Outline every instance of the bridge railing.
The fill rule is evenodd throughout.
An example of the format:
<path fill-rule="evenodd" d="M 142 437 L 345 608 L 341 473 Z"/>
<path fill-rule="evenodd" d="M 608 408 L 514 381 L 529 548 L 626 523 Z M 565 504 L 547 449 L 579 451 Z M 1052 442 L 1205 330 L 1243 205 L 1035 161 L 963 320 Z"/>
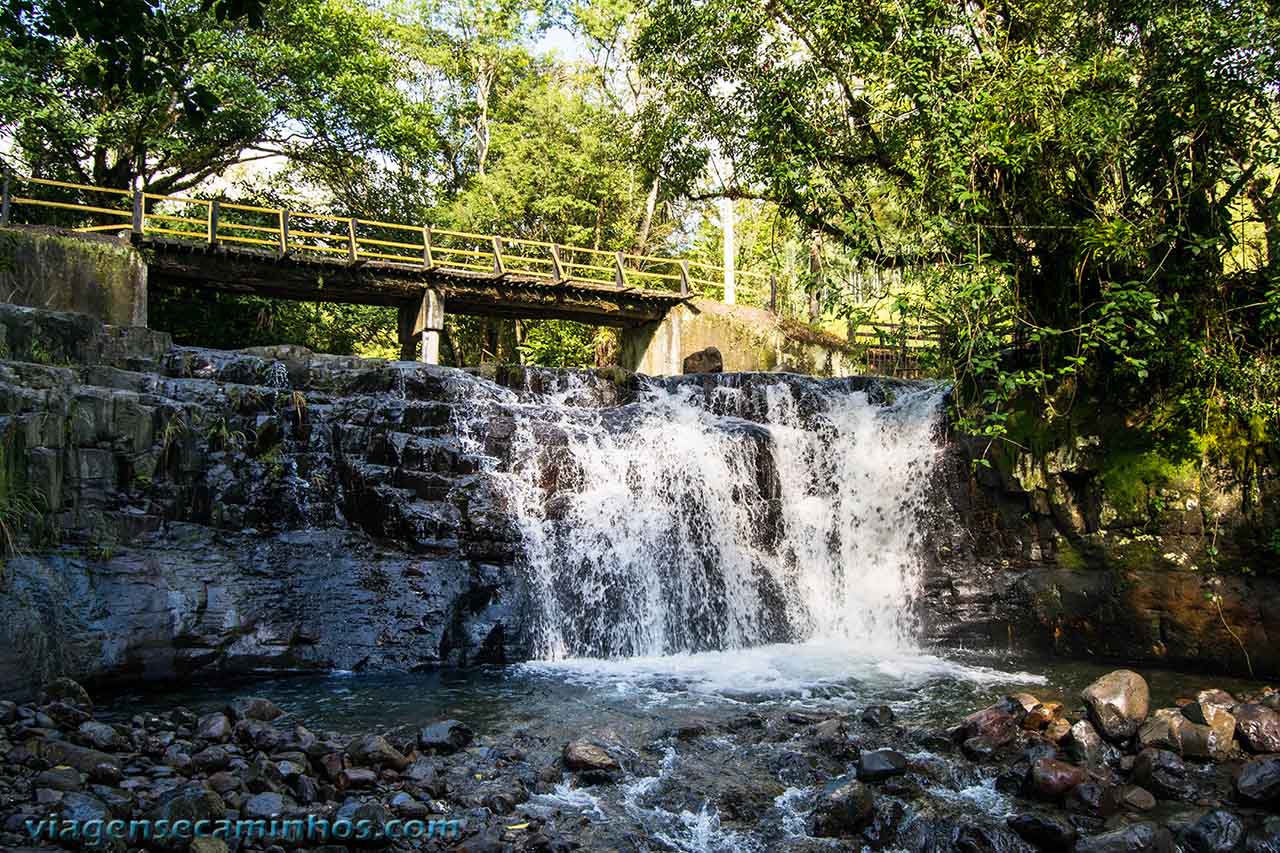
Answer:
<path fill-rule="evenodd" d="M 515 276 L 536 281 L 593 285 L 620 291 L 657 292 L 724 299 L 724 268 L 683 259 L 584 247 L 523 238 L 247 204 L 216 198 L 201 198 L 108 188 L 26 176 L 5 176 L 0 223 L 21 222 L 68 227 L 81 232 L 130 232 L 140 238 L 152 237 L 231 248 L 266 250 L 283 257 L 327 257 L 355 265 L 373 262 L 431 270 L 496 276 Z M 739 301 L 769 307 L 770 275 L 740 270 L 736 276 Z"/>

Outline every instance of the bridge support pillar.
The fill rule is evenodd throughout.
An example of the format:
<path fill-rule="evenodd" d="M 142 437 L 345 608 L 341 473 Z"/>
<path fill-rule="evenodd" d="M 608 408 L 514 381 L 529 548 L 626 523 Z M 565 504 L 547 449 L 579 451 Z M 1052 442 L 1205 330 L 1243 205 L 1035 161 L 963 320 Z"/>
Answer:
<path fill-rule="evenodd" d="M 422 335 L 421 361 L 428 364 L 439 364 L 440 341 L 444 326 L 444 302 L 438 291 L 428 288 L 424 292 L 413 323 L 411 336 Z"/>

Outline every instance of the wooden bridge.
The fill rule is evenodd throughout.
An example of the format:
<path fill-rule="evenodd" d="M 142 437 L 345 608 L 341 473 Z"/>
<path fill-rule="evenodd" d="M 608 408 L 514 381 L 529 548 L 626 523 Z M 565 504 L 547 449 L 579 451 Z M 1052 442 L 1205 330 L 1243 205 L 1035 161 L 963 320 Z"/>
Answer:
<path fill-rule="evenodd" d="M 679 259 L 558 244 L 536 240 L 236 203 L 222 199 L 192 198 L 84 185 L 31 177 L 5 177 L 0 224 L 36 223 L 61 225 L 82 232 L 128 233 L 135 244 L 148 250 L 149 281 L 155 286 L 188 285 L 287 299 L 398 306 L 402 357 L 415 359 L 419 334 L 422 360 L 437 364 L 445 311 L 488 316 L 571 319 L 599 325 L 630 326 L 661 320 L 671 308 L 693 297 L 724 297 L 726 277 L 722 267 Z M 768 290 L 773 280 L 767 273 L 739 272 L 729 279 L 743 295 Z"/>

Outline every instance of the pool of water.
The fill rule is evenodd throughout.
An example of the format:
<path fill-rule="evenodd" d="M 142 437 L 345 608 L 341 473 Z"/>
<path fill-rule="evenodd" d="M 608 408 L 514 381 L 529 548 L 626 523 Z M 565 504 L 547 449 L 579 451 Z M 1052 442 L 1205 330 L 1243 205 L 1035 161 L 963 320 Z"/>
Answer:
<path fill-rule="evenodd" d="M 1075 708 L 1080 689 L 1117 665 L 1112 662 L 1047 660 L 976 652 L 908 653 L 863 657 L 845 646 L 816 643 L 774 645 L 733 651 L 610 660 L 582 659 L 455 671 L 384 674 L 351 673 L 183 684 L 162 691 L 127 692 L 106 698 L 104 713 L 119 716 L 182 705 L 201 713 L 221 708 L 236 695 L 265 695 L 308 726 L 344 733 L 410 730 L 442 716 L 462 720 L 479 733 L 497 736 L 516 728 L 573 731 L 607 726 L 644 727 L 723 719 L 751 710 L 805 709 L 847 712 L 882 703 L 890 705 L 903 723 L 913 727 L 943 727 L 1011 692 L 1025 692 Z M 1238 692 L 1261 686 L 1250 681 L 1139 667 L 1151 688 L 1153 709 L 1210 686 Z"/>

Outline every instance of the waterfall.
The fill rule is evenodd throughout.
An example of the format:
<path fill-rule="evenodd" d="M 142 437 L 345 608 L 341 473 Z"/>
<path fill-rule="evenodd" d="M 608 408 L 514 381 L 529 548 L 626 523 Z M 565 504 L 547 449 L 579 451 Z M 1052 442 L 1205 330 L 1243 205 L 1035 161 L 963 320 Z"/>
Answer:
<path fill-rule="evenodd" d="M 624 657 L 739 648 L 769 643 L 835 640 L 865 651 L 900 651 L 913 646 L 912 605 L 921 577 L 920 531 L 932 465 L 940 449 L 937 439 L 943 389 L 930 385 L 861 379 L 819 380 L 787 375 L 745 374 L 641 381 L 633 402 L 602 404 L 591 374 L 529 372 L 538 389 L 515 395 L 505 404 L 514 422 L 510 458 L 495 466 L 523 538 L 523 559 L 534 606 L 533 647 L 542 658 Z"/>

